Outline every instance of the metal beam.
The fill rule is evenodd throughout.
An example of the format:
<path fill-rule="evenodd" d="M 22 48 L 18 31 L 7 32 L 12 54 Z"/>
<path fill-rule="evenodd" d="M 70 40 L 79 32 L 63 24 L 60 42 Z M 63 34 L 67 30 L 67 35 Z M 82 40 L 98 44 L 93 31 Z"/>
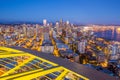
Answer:
<path fill-rule="evenodd" d="M 8 54 L 0 55 L 0 58 L 5 58 L 9 57 L 22 56 L 31 56 L 29 54 L 21 53 L 17 54 Z"/>
<path fill-rule="evenodd" d="M 18 50 L 17 50 L 5 47 L 0 47 L 0 50 L 4 50 L 10 52 L 23 52 Z"/>
<path fill-rule="evenodd" d="M 63 71 L 56 79 L 57 80 L 62 80 L 68 72 L 67 70 Z"/>
<path fill-rule="evenodd" d="M 6 76 L 0 77 L 0 80 L 15 80 L 11 78 L 21 77 L 19 76 L 24 76 L 37 72 L 44 70 L 42 69 L 37 69 L 39 70 L 35 70 L 27 72 L 15 74 L 8 76 Z M 22 79 L 23 80 L 26 78 Z M 28 80 L 30 79 L 25 79 Z M 19 80 L 20 80 L 20 79 L 19 78 Z"/>
<path fill-rule="evenodd" d="M 16 70 L 21 68 L 21 66 L 23 66 L 30 61 L 34 59 L 35 58 L 29 58 L 28 60 L 22 61 L 24 62 L 19 65 L 13 68 L 2 75 L 3 76 L 9 75 L 10 73 L 14 73 L 15 71 Z"/>
<path fill-rule="evenodd" d="M 36 73 L 31 74 L 33 73 L 29 74 L 26 74 L 24 77 L 24 75 L 20 77 L 16 78 L 12 78 L 12 80 L 24 80 L 24 79 L 28 80 L 42 76 L 46 75 L 50 73 L 55 72 L 61 70 L 63 70 L 63 67 L 57 67 L 50 69 L 37 72 L 36 70 Z"/>
<path fill-rule="evenodd" d="M 66 71 L 71 72 L 77 76 L 84 79 L 84 80 L 88 80 L 90 79 L 86 77 L 81 75 L 82 74 L 78 74 L 70 70 L 63 67 Z"/>
<path fill-rule="evenodd" d="M 46 62 L 53 65 L 54 66 L 58 66 L 58 64 L 51 62 L 45 59 L 41 58 L 37 56 L 31 55 L 32 56 L 37 57 L 35 58 L 42 60 L 40 61 Z"/>

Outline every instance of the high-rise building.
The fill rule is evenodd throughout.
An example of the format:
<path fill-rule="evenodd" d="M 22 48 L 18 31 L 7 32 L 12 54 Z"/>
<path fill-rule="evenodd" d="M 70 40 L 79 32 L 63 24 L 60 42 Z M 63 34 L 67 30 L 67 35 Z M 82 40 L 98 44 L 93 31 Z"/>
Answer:
<path fill-rule="evenodd" d="M 44 35 L 44 40 L 49 40 L 49 33 L 45 32 Z"/>
<path fill-rule="evenodd" d="M 61 18 L 60 22 L 59 26 L 60 24 L 60 27 L 63 27 L 63 20 Z"/>
<path fill-rule="evenodd" d="M 27 28 L 26 24 L 23 24 L 23 31 L 25 36 L 27 36 Z"/>
<path fill-rule="evenodd" d="M 69 21 L 66 21 L 66 24 L 69 25 Z"/>
<path fill-rule="evenodd" d="M 55 31 L 53 29 L 53 37 L 56 38 L 56 34 L 57 35 Z"/>
<path fill-rule="evenodd" d="M 72 33 L 73 38 L 77 38 L 77 33 L 75 32 Z"/>
<path fill-rule="evenodd" d="M 0 26 L 0 34 L 2 32 L 2 28 Z"/>
<path fill-rule="evenodd" d="M 118 53 L 118 47 L 115 45 L 111 45 L 109 46 L 110 54 L 110 60 L 117 60 L 119 58 Z"/>
<path fill-rule="evenodd" d="M 39 26 L 40 25 L 36 24 L 36 35 L 38 35 Z"/>
<path fill-rule="evenodd" d="M 58 33 L 59 31 L 59 22 L 56 22 L 56 25 L 55 26 Z"/>
<path fill-rule="evenodd" d="M 78 43 L 78 49 L 80 53 L 85 53 L 85 41 L 84 40 L 79 42 Z"/>
<path fill-rule="evenodd" d="M 117 46 L 116 45 L 112 45 L 112 53 L 110 54 L 115 54 L 113 55 L 117 54 Z"/>
<path fill-rule="evenodd" d="M 56 27 L 59 27 L 59 22 L 56 22 Z"/>
<path fill-rule="evenodd" d="M 47 26 L 47 20 L 45 18 L 43 21 L 43 26 Z"/>

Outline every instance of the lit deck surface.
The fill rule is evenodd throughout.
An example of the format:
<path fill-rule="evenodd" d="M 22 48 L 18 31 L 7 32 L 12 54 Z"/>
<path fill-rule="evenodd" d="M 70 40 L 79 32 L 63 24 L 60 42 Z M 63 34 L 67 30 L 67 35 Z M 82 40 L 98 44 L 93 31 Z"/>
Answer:
<path fill-rule="evenodd" d="M 89 68 L 79 64 L 73 62 L 73 63 L 63 59 L 54 57 L 54 56 L 48 54 L 37 52 L 39 51 L 33 51 L 31 50 L 18 47 L 11 47 L 15 49 L 13 49 L 2 47 L 0 47 L 0 80 L 22 80 L 26 79 L 27 80 L 116 80 L 115 78 L 108 75 Z"/>

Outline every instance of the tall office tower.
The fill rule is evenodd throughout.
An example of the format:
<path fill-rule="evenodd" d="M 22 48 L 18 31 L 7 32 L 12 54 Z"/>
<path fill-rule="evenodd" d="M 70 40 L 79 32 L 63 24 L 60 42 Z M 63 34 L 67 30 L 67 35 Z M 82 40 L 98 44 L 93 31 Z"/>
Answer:
<path fill-rule="evenodd" d="M 66 21 L 66 24 L 69 25 L 69 21 Z"/>
<path fill-rule="evenodd" d="M 85 53 L 85 41 L 84 40 L 79 42 L 78 43 L 78 49 L 80 53 Z"/>
<path fill-rule="evenodd" d="M 56 27 L 59 27 L 59 22 L 56 22 Z"/>
<path fill-rule="evenodd" d="M 77 33 L 75 32 L 72 33 L 73 38 L 77 38 Z"/>
<path fill-rule="evenodd" d="M 27 25 L 25 24 L 23 24 L 23 28 L 24 36 L 27 36 Z"/>
<path fill-rule="evenodd" d="M 36 23 L 36 37 L 38 35 L 39 27 L 38 23 L 37 25 Z"/>
<path fill-rule="evenodd" d="M 112 53 L 110 54 L 117 54 L 117 46 L 116 45 L 112 45 Z"/>
<path fill-rule="evenodd" d="M 118 47 L 115 45 L 111 45 L 110 47 L 109 45 L 110 53 L 110 60 L 117 60 L 119 58 L 118 55 Z"/>
<path fill-rule="evenodd" d="M 44 35 L 44 40 L 49 40 L 49 33 L 45 32 Z"/>
<path fill-rule="evenodd" d="M 56 22 L 55 26 L 56 28 L 59 27 L 59 22 Z"/>
<path fill-rule="evenodd" d="M 66 37 L 66 32 L 63 28 L 62 31 L 62 36 Z"/>
<path fill-rule="evenodd" d="M 53 37 L 56 38 L 56 34 L 57 35 L 55 31 L 53 29 Z"/>
<path fill-rule="evenodd" d="M 52 27 L 54 25 L 51 23 L 49 23 L 49 27 Z"/>
<path fill-rule="evenodd" d="M 2 28 L 0 26 L 0 34 L 2 32 Z"/>
<path fill-rule="evenodd" d="M 55 26 L 58 33 L 59 31 L 59 22 L 56 22 L 56 25 Z"/>
<path fill-rule="evenodd" d="M 43 21 L 43 26 L 47 26 L 47 20 L 45 18 Z"/>
<path fill-rule="evenodd" d="M 60 24 L 60 27 L 63 27 L 63 20 L 61 18 L 60 22 L 59 26 Z"/>

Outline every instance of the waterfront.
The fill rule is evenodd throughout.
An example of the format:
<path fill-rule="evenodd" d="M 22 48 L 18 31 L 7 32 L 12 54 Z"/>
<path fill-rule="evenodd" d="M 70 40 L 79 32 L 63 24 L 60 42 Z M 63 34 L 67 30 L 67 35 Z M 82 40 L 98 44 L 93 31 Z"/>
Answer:
<path fill-rule="evenodd" d="M 104 30 L 100 29 L 97 31 L 95 33 L 96 36 L 99 37 L 103 38 L 107 40 L 114 41 L 120 41 L 120 27 L 114 27 L 110 29 L 106 29 Z"/>
<path fill-rule="evenodd" d="M 25 80 L 23 79 L 30 80 L 120 80 L 120 14 L 120 0 L 91 0 L 93 1 L 87 0 L 50 0 L 0 0 L 0 8 L 1 12 L 0 19 L 0 80 Z"/>
<path fill-rule="evenodd" d="M 59 24 L 56 21 L 56 25 L 45 25 L 47 24 L 46 22 L 47 20 L 43 20 L 43 25 L 37 24 L 29 24 L 9 25 L 0 25 L 0 37 L 1 35 L 0 41 L 1 41 L 0 45 L 3 46 L 10 47 L 12 46 L 26 48 L 30 50 L 35 50 L 40 52 L 41 53 L 55 56 L 55 57 L 64 59 L 68 61 L 78 63 L 80 66 L 81 64 L 90 68 L 94 68 L 94 70 L 100 71 L 104 73 L 106 73 L 111 76 L 119 77 L 120 75 L 120 70 L 119 66 L 120 58 L 120 43 L 116 41 L 115 41 L 106 40 L 99 37 L 104 37 L 104 38 L 113 40 L 114 39 L 118 39 L 119 41 L 119 29 L 116 25 L 116 27 L 112 26 L 105 26 L 95 25 L 89 26 L 91 25 L 85 26 L 79 26 L 71 25 L 71 23 L 60 21 Z"/>

